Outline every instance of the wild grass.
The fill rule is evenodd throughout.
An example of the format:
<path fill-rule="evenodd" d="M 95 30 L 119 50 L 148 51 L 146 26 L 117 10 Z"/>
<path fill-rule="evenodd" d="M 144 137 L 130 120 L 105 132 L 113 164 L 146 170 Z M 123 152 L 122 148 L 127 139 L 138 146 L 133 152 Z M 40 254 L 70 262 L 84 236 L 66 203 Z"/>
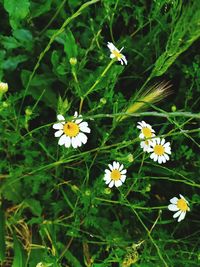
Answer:
<path fill-rule="evenodd" d="M 45 267 L 49 266 L 58 267 L 113 267 L 117 266 L 126 267 L 176 266 L 193 267 L 200 265 L 199 213 L 200 199 L 200 172 L 199 142 L 200 62 L 198 42 L 200 31 L 200 9 L 198 1 L 185 2 L 177 0 L 139 1 L 102 1 L 48 0 L 44 1 L 22 0 L 15 1 L 5 0 L 0 2 L 0 21 L 1 25 L 0 46 L 0 135 L 0 267 Z M 56 116 L 61 113 L 67 121 L 72 119 L 75 111 L 81 113 L 91 130 L 86 144 L 77 149 L 59 146 L 53 126 L 57 121 Z M 169 160 L 164 165 L 154 161 L 141 148 L 137 123 L 143 121 L 149 123 L 156 132 L 156 136 L 170 142 L 172 153 Z M 122 186 L 109 188 L 103 179 L 105 170 L 112 161 L 119 161 L 127 171 L 127 177 Z M 168 210 L 169 200 L 181 193 L 189 202 L 190 210 L 183 221 L 179 222 L 173 218 L 173 213 Z M 111 60 L 107 42 L 113 42 L 127 58 L 128 64 L 123 66 L 116 60 Z"/>

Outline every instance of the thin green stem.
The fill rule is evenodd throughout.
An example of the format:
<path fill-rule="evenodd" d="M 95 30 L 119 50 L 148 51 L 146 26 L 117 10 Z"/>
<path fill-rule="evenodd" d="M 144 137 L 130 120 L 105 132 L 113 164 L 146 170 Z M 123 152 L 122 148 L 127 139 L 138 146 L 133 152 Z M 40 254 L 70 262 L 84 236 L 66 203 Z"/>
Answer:
<path fill-rule="evenodd" d="M 83 96 L 83 99 L 92 92 L 95 88 L 100 82 L 105 75 L 108 71 L 112 65 L 115 60 L 111 60 L 107 66 L 96 81 L 95 82 L 88 90 Z"/>

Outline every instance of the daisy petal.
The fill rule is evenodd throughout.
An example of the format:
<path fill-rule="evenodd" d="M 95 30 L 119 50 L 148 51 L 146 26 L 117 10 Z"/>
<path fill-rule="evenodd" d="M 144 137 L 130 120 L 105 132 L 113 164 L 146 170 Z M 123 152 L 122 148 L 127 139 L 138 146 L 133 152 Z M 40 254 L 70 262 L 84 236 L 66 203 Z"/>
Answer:
<path fill-rule="evenodd" d="M 121 180 L 117 180 L 116 182 L 115 180 L 115 186 L 118 187 L 122 185 L 122 181 Z"/>
<path fill-rule="evenodd" d="M 64 145 L 66 141 L 66 135 L 62 135 L 59 140 L 58 143 L 60 146 Z"/>
<path fill-rule="evenodd" d="M 121 175 L 121 178 L 120 178 L 123 183 L 124 183 L 126 179 L 126 175 Z"/>
<path fill-rule="evenodd" d="M 68 136 L 66 136 L 65 143 L 65 147 L 68 148 L 71 146 L 71 138 Z"/>
<path fill-rule="evenodd" d="M 117 169 L 115 160 L 113 163 L 113 169 Z"/>
<path fill-rule="evenodd" d="M 55 123 L 57 124 L 53 124 L 53 128 L 57 130 L 59 130 L 63 129 L 63 124 L 61 123 Z"/>
<path fill-rule="evenodd" d="M 77 142 L 77 141 L 76 137 L 72 137 L 71 142 L 72 142 L 72 146 L 73 148 L 77 148 L 78 147 Z"/>
<path fill-rule="evenodd" d="M 178 220 L 179 223 L 181 221 L 185 218 L 186 212 L 182 212 L 179 217 Z"/>
<path fill-rule="evenodd" d="M 111 171 L 113 170 L 113 166 L 110 164 L 108 164 L 109 167 Z"/>
<path fill-rule="evenodd" d="M 112 188 L 114 184 L 114 181 L 112 180 L 109 185 L 110 188 Z"/>
<path fill-rule="evenodd" d="M 87 139 L 88 139 L 86 135 L 85 134 L 80 132 L 78 135 L 78 137 L 84 145 L 85 144 L 87 143 Z"/>
<path fill-rule="evenodd" d="M 111 171 L 107 169 L 106 168 L 105 173 L 110 175 Z"/>
<path fill-rule="evenodd" d="M 109 184 L 111 182 L 111 178 L 109 178 L 104 182 L 107 184 Z"/>
<path fill-rule="evenodd" d="M 176 197 L 172 197 L 174 198 L 170 199 L 170 202 L 173 204 L 177 204 L 178 198 Z"/>
<path fill-rule="evenodd" d="M 54 137 L 59 137 L 63 134 L 63 130 L 58 130 L 60 131 L 56 131 L 54 135 L 56 136 Z"/>
<path fill-rule="evenodd" d="M 116 162 L 116 168 L 118 171 L 120 166 L 119 162 Z"/>
<path fill-rule="evenodd" d="M 126 174 L 127 172 L 127 170 L 125 169 L 120 172 L 122 174 Z"/>
<path fill-rule="evenodd" d="M 176 212 L 173 216 L 173 218 L 177 218 L 181 213 L 183 211 L 180 210 Z"/>
<path fill-rule="evenodd" d="M 171 211 L 178 211 L 179 209 L 176 205 L 172 204 L 170 204 L 169 206 L 168 204 L 168 209 Z"/>
<path fill-rule="evenodd" d="M 57 119 L 60 121 L 65 121 L 65 119 L 63 115 L 59 114 L 58 116 L 57 114 Z"/>
<path fill-rule="evenodd" d="M 119 171 L 121 171 L 124 167 L 124 165 L 122 163 L 120 167 L 119 166 Z"/>

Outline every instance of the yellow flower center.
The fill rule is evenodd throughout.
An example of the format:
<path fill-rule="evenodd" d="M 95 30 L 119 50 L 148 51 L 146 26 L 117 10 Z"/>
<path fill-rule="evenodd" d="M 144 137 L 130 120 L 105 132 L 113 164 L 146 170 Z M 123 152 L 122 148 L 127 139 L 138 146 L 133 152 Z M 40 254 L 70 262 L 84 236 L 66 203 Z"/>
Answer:
<path fill-rule="evenodd" d="M 70 137 L 74 137 L 77 136 L 77 135 L 79 132 L 80 131 L 78 125 L 76 123 L 72 122 L 68 122 L 64 125 L 63 129 L 64 133 L 68 136 Z"/>
<path fill-rule="evenodd" d="M 114 169 L 111 173 L 111 179 L 116 181 L 120 179 L 121 178 L 121 174 L 119 170 Z"/>
<path fill-rule="evenodd" d="M 155 145 L 154 149 L 154 153 L 158 155 L 159 156 L 163 155 L 165 150 L 163 146 L 161 145 Z"/>
<path fill-rule="evenodd" d="M 120 59 L 121 57 L 122 59 L 122 54 L 115 50 L 113 50 L 112 53 L 115 57 Z"/>
<path fill-rule="evenodd" d="M 177 207 L 182 211 L 187 211 L 188 210 L 188 206 L 185 200 L 181 198 L 181 200 L 180 198 L 177 202 Z"/>
<path fill-rule="evenodd" d="M 150 138 L 152 135 L 151 129 L 147 128 L 149 127 L 146 127 L 142 128 L 142 133 L 144 134 L 145 138 Z"/>
<path fill-rule="evenodd" d="M 149 144 L 149 141 L 147 140 L 146 139 L 145 143 L 148 147 Z"/>

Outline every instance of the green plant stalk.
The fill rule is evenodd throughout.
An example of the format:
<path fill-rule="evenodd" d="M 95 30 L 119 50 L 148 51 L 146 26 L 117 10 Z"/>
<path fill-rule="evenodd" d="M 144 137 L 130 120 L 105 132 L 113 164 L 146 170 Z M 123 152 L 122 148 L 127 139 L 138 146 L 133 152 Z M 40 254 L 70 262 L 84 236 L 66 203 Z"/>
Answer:
<path fill-rule="evenodd" d="M 0 208 L 0 262 L 3 262 L 5 258 L 6 249 L 5 238 L 5 221 L 4 210 L 3 212 L 2 208 Z"/>
<path fill-rule="evenodd" d="M 30 76 L 26 87 L 25 90 L 19 110 L 18 118 L 17 123 L 17 129 L 18 127 L 19 122 L 19 118 L 22 108 L 23 104 L 32 80 L 36 72 L 40 65 L 40 63 L 50 48 L 52 43 L 53 43 L 57 36 L 62 33 L 67 25 L 74 19 L 80 15 L 81 15 L 82 11 L 91 5 L 96 3 L 100 1 L 101 0 L 92 0 L 85 3 L 70 17 L 66 19 L 59 30 L 50 38 L 49 42 L 46 47 L 40 54 L 37 62 Z"/>
<path fill-rule="evenodd" d="M 84 99 L 92 92 L 102 79 L 108 71 L 114 62 L 116 60 L 114 59 L 112 60 L 111 60 L 107 66 L 96 81 L 95 82 L 88 90 L 81 98 L 79 109 L 79 113 L 81 113 L 82 108 Z"/>
<path fill-rule="evenodd" d="M 115 60 L 111 60 L 107 66 L 96 81 L 95 82 L 83 96 L 83 98 L 84 98 L 91 93 L 94 89 L 99 83 L 108 71 L 112 65 Z"/>

